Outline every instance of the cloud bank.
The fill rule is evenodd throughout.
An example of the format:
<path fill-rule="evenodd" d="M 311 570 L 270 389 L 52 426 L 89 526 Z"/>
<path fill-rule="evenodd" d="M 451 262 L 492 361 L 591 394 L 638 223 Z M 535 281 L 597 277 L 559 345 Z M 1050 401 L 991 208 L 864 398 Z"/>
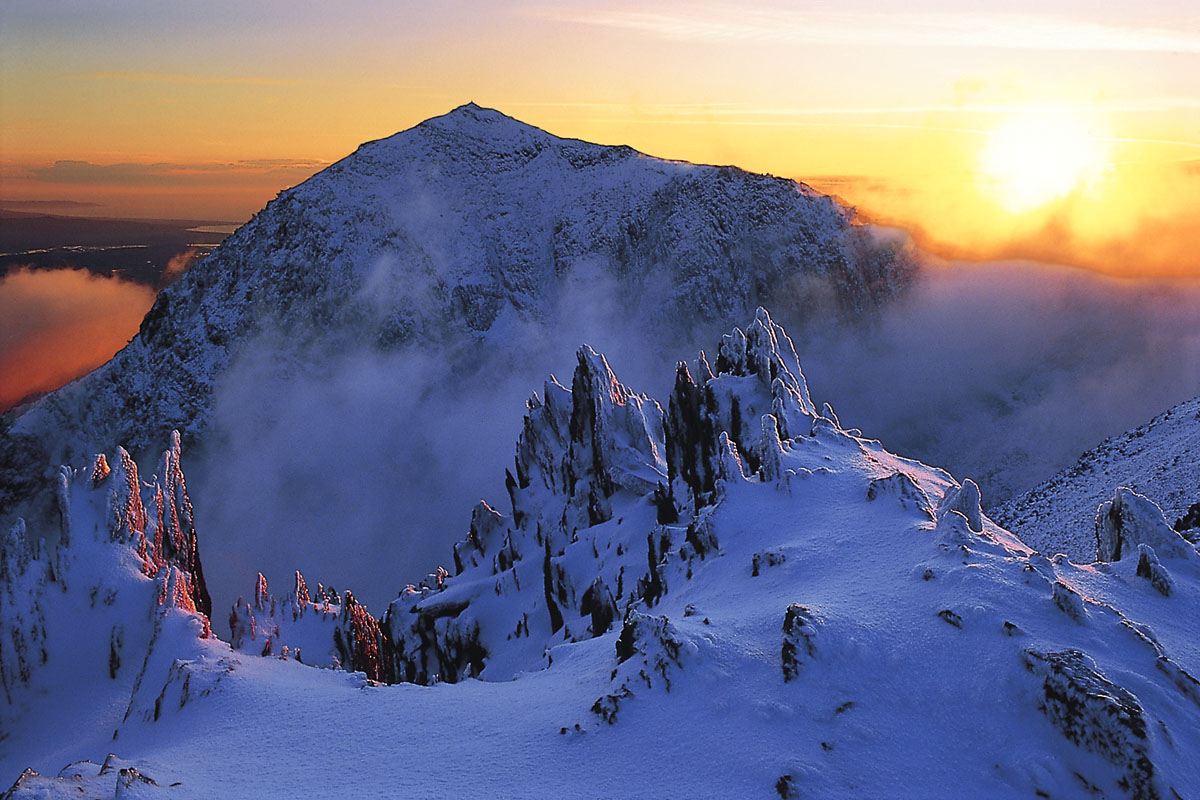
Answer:
<path fill-rule="evenodd" d="M 61 270 L 39 271 L 18 268 L 0 279 L 0 410 L 5 410 L 33 392 L 52 390 L 107 361 L 136 333 L 141 320 L 154 301 L 155 292 L 148 287 L 114 278 L 100 277 L 84 270 Z"/>
<path fill-rule="evenodd" d="M 510 466 L 526 400 L 552 372 L 569 384 L 576 346 L 585 341 L 606 354 L 623 383 L 665 401 L 677 360 L 713 347 L 720 331 L 649 330 L 637 313 L 603 301 L 617 295 L 581 274 L 547 324 L 511 324 L 497 341 L 381 353 L 368 345 L 314 353 L 303 363 L 279 362 L 278 332 L 266 334 L 244 353 L 223 382 L 208 450 L 186 456 L 206 557 L 206 571 L 219 608 L 250 592 L 258 569 L 276 586 L 290 586 L 292 569 L 357 595 L 377 611 L 398 591 L 441 565 L 451 566 L 451 545 L 465 535 L 472 507 L 480 498 L 505 510 L 504 470 Z M 1021 262 L 931 267 L 918 287 L 872 322 L 834 323 L 809 297 L 771 310 L 792 331 L 814 399 L 832 402 L 845 425 L 859 427 L 891 448 L 980 481 L 988 504 L 1037 483 L 1103 438 L 1125 430 L 1200 391 L 1200 285 L 1117 281 L 1082 271 Z"/>
<path fill-rule="evenodd" d="M 846 9 L 837 11 L 819 7 L 800 10 L 787 8 L 751 9 L 731 3 L 703 3 L 607 4 L 599 8 L 548 6 L 528 7 L 526 13 L 552 20 L 628 30 L 669 40 L 817 45 L 846 45 L 930 47 L 1189 53 L 1200 53 L 1200 36 L 1189 30 L 1044 13 L 910 10 L 903 12 Z"/>

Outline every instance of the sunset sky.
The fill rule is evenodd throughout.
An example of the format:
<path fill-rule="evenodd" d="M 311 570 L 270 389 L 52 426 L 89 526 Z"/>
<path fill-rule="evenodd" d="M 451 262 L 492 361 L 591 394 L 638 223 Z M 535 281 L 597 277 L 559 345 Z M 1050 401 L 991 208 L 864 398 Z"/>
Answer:
<path fill-rule="evenodd" d="M 6 0 L 0 12 L 0 201 L 65 200 L 94 203 L 94 215 L 201 218 L 241 222 L 281 190 L 348 153 L 363 141 L 383 137 L 472 99 L 560 135 L 633 146 L 652 155 L 742 167 L 801 179 L 840 195 L 880 221 L 902 223 L 946 255 L 1035 257 L 1123 274 L 1200 275 L 1200 8 L 1191 0 L 1126 3 L 1074 0 L 971 3 L 937 0 L 819 3 L 609 2 L 519 3 L 275 2 L 62 2 Z"/>

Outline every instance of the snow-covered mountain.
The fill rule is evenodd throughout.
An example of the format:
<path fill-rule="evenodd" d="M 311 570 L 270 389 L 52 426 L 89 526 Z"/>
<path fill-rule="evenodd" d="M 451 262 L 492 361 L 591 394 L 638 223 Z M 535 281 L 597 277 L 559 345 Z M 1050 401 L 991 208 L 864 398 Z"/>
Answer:
<path fill-rule="evenodd" d="M 452 552 L 453 567 L 404 590 L 379 619 L 352 598 L 297 577 L 291 592 L 273 596 L 264 582 L 232 611 L 233 647 L 214 639 L 192 599 L 200 564 L 151 556 L 153 540 L 192 542 L 171 552 L 198 554 L 175 442 L 154 482 L 139 484 L 122 452 L 115 470 L 64 471 L 60 504 L 70 534 L 54 553 L 29 549 L 23 529 L 9 535 L 1 563 L 22 590 L 0 599 L 1 660 L 12 680 L 0 746 L 0 768 L 13 776 L 25 765 L 56 777 L 22 774 L 10 797 L 124 796 L 877 797 L 1190 797 L 1200 793 L 1200 641 L 1200 555 L 1141 494 L 1115 486 L 1091 533 L 1102 546 L 1084 564 L 1039 555 L 982 514 L 976 485 L 888 452 L 813 403 L 788 336 L 761 309 L 745 329 L 735 329 L 707 356 L 679 366 L 666 408 L 621 384 L 602 355 L 583 346 L 569 387 L 552 380 L 530 400 L 503 506 L 478 505 L 468 536 Z M 11 643 L 22 637 L 43 647 L 25 679 L 13 672 Z M 121 666 L 111 669 L 116 613 L 125 621 Z M 135 647 L 148 653 L 134 674 Z"/>
<path fill-rule="evenodd" d="M 580 313 L 580 305 L 614 316 L 612 323 L 678 329 L 715 320 L 724 327 L 762 302 L 850 310 L 870 308 L 903 288 L 914 268 L 911 260 L 852 224 L 852 213 L 800 183 L 725 167 L 701 166 L 652 158 L 630 149 L 559 138 L 496 112 L 469 104 L 388 138 L 370 143 L 274 200 L 180 281 L 160 294 L 133 341 L 106 365 L 39 401 L 11 424 L 4 459 L 24 467 L 39 460 L 60 464 L 121 443 L 138 453 L 178 429 L 189 442 L 208 425 L 215 390 L 230 364 L 255 337 L 271 336 L 272 357 L 283 369 L 321 354 L 365 347 L 377 352 L 413 349 L 463 361 L 514 347 L 514 332 Z M 8 506 L 26 489 L 9 480 Z"/>
<path fill-rule="evenodd" d="M 1106 440 L 1082 455 L 1077 463 L 994 510 L 993 516 L 1032 546 L 1048 553 L 1065 553 L 1074 560 L 1086 560 L 1094 555 L 1095 541 L 1087 534 L 1099 503 L 1112 496 L 1112 486 L 1126 486 L 1154 500 L 1178 530 L 1200 529 L 1200 396 L 1171 408 L 1143 425 Z"/>

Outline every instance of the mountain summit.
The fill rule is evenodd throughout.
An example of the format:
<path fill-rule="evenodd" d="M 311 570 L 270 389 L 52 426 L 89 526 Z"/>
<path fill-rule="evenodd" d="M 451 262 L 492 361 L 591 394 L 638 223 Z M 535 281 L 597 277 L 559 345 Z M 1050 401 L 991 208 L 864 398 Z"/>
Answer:
<path fill-rule="evenodd" d="M 726 326 L 762 302 L 793 310 L 796 317 L 867 311 L 902 290 L 913 276 L 913 261 L 853 223 L 851 212 L 796 181 L 649 157 L 632 149 L 560 138 L 492 110 L 468 104 L 393 136 L 370 143 L 279 196 L 159 297 L 132 341 L 104 366 L 41 399 L 9 424 L 0 441 L 5 469 L 0 476 L 0 513 L 37 492 L 29 478 L 42 463 L 85 463 L 92 454 L 121 443 L 135 453 L 158 446 L 175 429 L 192 445 L 205 434 L 229 368 L 265 339 L 264 357 L 282 370 L 319 361 L 328 354 L 417 352 L 468 371 L 500 356 L 518 363 L 532 342 L 543 342 L 572 323 L 655 329 L 661 336 L 711 324 Z"/>

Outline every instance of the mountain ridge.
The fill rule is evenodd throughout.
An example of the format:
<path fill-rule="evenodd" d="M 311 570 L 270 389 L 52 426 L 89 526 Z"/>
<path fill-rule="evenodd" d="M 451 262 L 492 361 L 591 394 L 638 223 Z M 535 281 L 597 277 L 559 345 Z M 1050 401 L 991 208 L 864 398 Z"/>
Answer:
<path fill-rule="evenodd" d="M 466 106 L 387 138 L 376 140 L 280 195 L 158 297 L 133 340 L 106 365 L 35 402 L 0 430 L 0 514 L 7 520 L 55 478 L 47 464 L 83 464 L 119 443 L 140 458 L 178 429 L 190 454 L 215 452 L 228 427 L 270 414 L 310 386 L 322 386 L 369 363 L 378 392 L 405 368 L 426 376 L 413 392 L 453 398 L 463 381 L 522 384 L 551 362 L 556 342 L 653 328 L 646 341 L 679 347 L 704 331 L 750 314 L 760 302 L 777 301 L 804 318 L 866 315 L 907 288 L 918 270 L 911 254 L 853 224 L 850 212 L 797 183 L 729 168 L 669 162 L 615 147 L 559 138 L 490 110 Z M 414 409 L 373 406 L 363 413 L 404 416 Z M 20 514 L 51 517 L 55 510 L 44 503 Z M 220 404 L 232 396 L 234 408 L 214 426 Z M 335 432 L 340 419 L 303 421 Z M 263 528 L 293 526 L 295 519 L 262 521 Z M 216 508 L 232 520 L 245 510 Z M 363 520 L 360 533 L 375 528 L 375 520 Z"/>

